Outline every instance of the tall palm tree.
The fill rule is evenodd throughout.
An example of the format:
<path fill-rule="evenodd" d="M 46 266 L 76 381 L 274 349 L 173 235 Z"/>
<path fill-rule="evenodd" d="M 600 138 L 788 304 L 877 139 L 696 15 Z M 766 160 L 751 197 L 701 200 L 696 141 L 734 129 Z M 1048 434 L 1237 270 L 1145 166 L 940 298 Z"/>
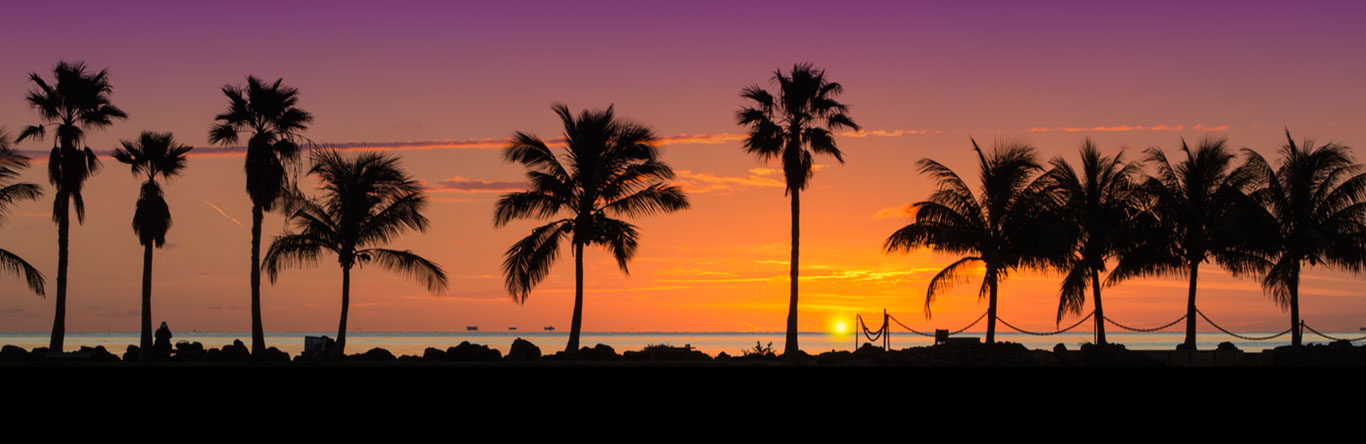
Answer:
<path fill-rule="evenodd" d="M 5 221 L 13 205 L 21 201 L 41 198 L 41 191 L 37 184 L 23 182 L 4 184 L 19 177 L 21 171 L 29 166 L 29 158 L 11 149 L 9 135 L 0 130 L 0 182 L 0 224 Z M 45 278 L 39 270 L 17 255 L 0 248 L 0 269 L 24 278 L 29 289 L 40 296 L 44 295 Z"/>
<path fill-rule="evenodd" d="M 269 84 L 253 76 L 248 76 L 246 86 L 225 85 L 222 90 L 229 100 L 228 112 L 216 116 L 216 122 L 210 132 L 210 142 L 228 145 L 237 143 L 241 132 L 249 133 L 245 163 L 246 187 L 252 202 L 251 291 L 252 319 L 252 357 L 259 356 L 266 350 L 260 307 L 260 253 L 261 225 L 264 211 L 272 211 L 280 199 L 293 185 L 288 168 L 299 160 L 301 133 L 313 119 L 311 114 L 296 107 L 299 92 L 296 88 L 283 86 L 281 78 Z"/>
<path fill-rule="evenodd" d="M 391 241 L 408 230 L 424 232 L 430 223 L 421 213 L 427 202 L 419 184 L 401 170 L 397 157 L 365 152 L 354 159 L 345 158 L 333 150 L 316 151 L 312 156 L 313 166 L 308 173 L 318 177 L 325 194 L 320 199 L 292 198 L 287 206 L 288 219 L 297 232 L 288 232 L 273 239 L 263 265 L 273 284 L 282 268 L 315 263 L 324 252 L 336 254 L 342 271 L 342 309 L 334 356 L 344 356 L 350 293 L 351 268 L 370 263 L 411 276 L 427 286 L 430 291 L 443 292 L 448 279 L 440 266 L 408 250 L 395 250 L 378 247 Z"/>
<path fill-rule="evenodd" d="M 855 130 L 861 129 L 847 114 L 849 108 L 834 98 L 843 92 L 842 84 L 826 80 L 824 71 L 808 63 L 794 65 L 790 75 L 777 70 L 772 79 L 779 87 L 775 95 L 755 84 L 742 90 L 741 97 L 752 102 L 737 112 L 737 124 L 748 127 L 748 134 L 744 144 L 745 152 L 759 157 L 760 161 L 781 160 L 786 181 L 785 193 L 791 200 L 790 296 L 784 354 L 799 352 L 797 331 L 798 305 L 800 191 L 806 188 L 813 175 L 814 154 L 832 155 L 840 164 L 844 162 L 842 153 L 837 147 L 832 132 L 844 128 Z"/>
<path fill-rule="evenodd" d="M 1035 159 L 1034 148 L 1023 144 L 998 142 L 989 157 L 972 141 L 980 163 L 981 192 L 976 197 L 959 176 L 947 167 L 928 158 L 918 161 L 920 172 L 936 180 L 938 189 L 928 200 L 916 203 L 914 222 L 894 232 L 883 245 L 886 252 L 910 252 L 924 246 L 938 252 L 968 254 L 937 273 L 931 280 L 926 293 L 925 316 L 930 317 L 930 307 L 936 295 L 967 279 L 971 266 L 985 266 L 985 274 L 978 298 L 988 298 L 986 343 L 994 343 L 999 283 L 1016 270 L 1040 270 L 1051 267 L 1061 267 L 1066 263 L 1074 235 L 1070 226 L 1065 224 L 1056 206 L 1056 197 L 1050 194 L 1048 181 L 1035 174 L 1043 169 Z"/>
<path fill-rule="evenodd" d="M 575 118 L 565 104 L 551 106 L 563 123 L 565 154 L 557 156 L 538 136 L 516 132 L 503 152 L 505 160 L 526 166 L 531 187 L 526 191 L 505 194 L 497 201 L 493 224 L 498 228 L 516 219 L 558 219 L 535 229 L 506 252 L 503 266 L 506 287 L 517 303 L 524 303 L 533 287 L 546 277 L 564 239 L 569 238 L 575 260 L 576 292 L 569 339 L 565 351 L 570 356 L 578 352 L 582 319 L 583 291 L 583 250 L 585 245 L 599 244 L 612 254 L 621 270 L 629 274 L 627 264 L 636 252 L 639 236 L 636 226 L 617 218 L 645 216 L 687 209 L 689 204 L 681 188 L 666 184 L 674 175 L 673 170 L 661 161 L 654 134 L 647 126 L 617 119 L 611 106 L 604 111 L 583 111 Z"/>
<path fill-rule="evenodd" d="M 1107 271 L 1107 261 L 1128 250 L 1142 234 L 1142 227 L 1150 227 L 1156 224 L 1149 212 L 1144 211 L 1145 200 L 1134 178 L 1142 175 L 1139 165 L 1124 162 L 1122 153 L 1112 156 L 1102 156 L 1092 140 L 1087 138 L 1080 148 L 1081 166 L 1080 173 L 1060 156 L 1051 160 L 1051 169 L 1046 173 L 1067 223 L 1073 227 L 1077 236 L 1073 249 L 1065 268 L 1065 277 L 1061 285 L 1058 321 L 1067 313 L 1080 314 L 1085 303 L 1087 286 L 1091 286 L 1094 310 L 1096 343 L 1106 344 L 1103 305 L 1101 295 L 1101 274 Z"/>
<path fill-rule="evenodd" d="M 88 146 L 83 146 L 87 129 L 99 129 L 107 127 L 116 119 L 126 119 L 126 113 L 110 103 L 111 87 L 106 70 L 90 74 L 82 62 L 69 63 L 63 60 L 53 69 L 55 83 L 50 84 L 36 73 L 30 73 L 29 78 L 35 87 L 25 96 L 31 107 L 39 112 L 43 123 L 26 127 L 16 140 L 21 141 L 30 138 L 42 140 L 51 126 L 55 135 L 48 165 L 50 183 L 55 187 L 53 218 L 58 226 L 58 262 L 56 310 L 49 350 L 60 353 L 64 344 L 69 234 L 69 210 L 74 207 L 78 223 L 84 223 L 84 204 L 81 192 L 85 181 L 97 171 L 99 165 L 96 155 Z"/>
<path fill-rule="evenodd" d="M 1262 156 L 1245 148 L 1246 167 L 1257 174 L 1257 188 L 1251 195 L 1269 214 L 1277 235 L 1265 237 L 1274 241 L 1266 256 L 1268 268 L 1261 282 L 1265 292 L 1284 309 L 1288 308 L 1291 314 L 1292 345 L 1301 345 L 1302 335 L 1300 324 L 1298 287 L 1302 267 L 1330 265 L 1360 273 L 1366 263 L 1366 175 L 1361 164 L 1355 163 L 1347 146 L 1332 142 L 1317 147 L 1311 139 L 1297 145 L 1287 128 L 1287 144 L 1280 149 L 1281 165 L 1273 170 Z"/>
<path fill-rule="evenodd" d="M 179 175 L 186 166 L 186 154 L 193 148 L 176 142 L 170 133 L 159 133 L 144 131 L 136 141 L 124 140 L 121 147 L 114 152 L 115 160 L 130 165 L 132 174 L 145 177 L 135 209 L 132 225 L 134 233 L 138 236 L 140 244 L 144 246 L 143 265 L 141 333 L 139 363 L 144 365 L 153 362 L 153 346 L 151 304 L 153 249 L 162 247 L 165 243 L 165 236 L 171 225 L 172 219 L 160 185 L 156 181 L 158 175 L 167 180 Z"/>
<path fill-rule="evenodd" d="M 1159 275 L 1184 276 L 1189 278 L 1185 341 L 1180 348 L 1194 349 L 1196 345 L 1196 300 L 1199 266 L 1211 258 L 1236 275 L 1248 274 L 1260 268 L 1260 259 L 1246 250 L 1250 240 L 1263 235 L 1253 221 L 1257 216 L 1256 206 L 1245 193 L 1255 176 L 1247 169 L 1233 167 L 1234 155 L 1228 150 L 1226 138 L 1205 137 L 1193 152 L 1183 139 L 1181 149 L 1187 159 L 1173 166 L 1162 151 L 1155 147 L 1147 149 L 1147 161 L 1155 166 L 1156 175 L 1145 179 L 1141 186 L 1153 199 L 1152 210 L 1160 222 L 1161 229 L 1151 231 L 1147 240 L 1130 252 L 1123 254 L 1107 278 L 1107 283 L 1116 283 L 1129 278 Z"/>

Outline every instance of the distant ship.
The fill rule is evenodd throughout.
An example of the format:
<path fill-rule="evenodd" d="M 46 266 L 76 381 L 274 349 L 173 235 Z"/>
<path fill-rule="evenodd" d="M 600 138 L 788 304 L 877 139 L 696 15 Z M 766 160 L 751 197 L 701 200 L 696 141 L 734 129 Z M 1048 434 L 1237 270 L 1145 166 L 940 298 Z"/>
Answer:
<path fill-rule="evenodd" d="M 508 330 L 511 331 L 516 331 L 517 329 L 517 327 L 508 327 Z"/>
<path fill-rule="evenodd" d="M 546 331 L 553 331 L 556 329 L 552 326 L 548 326 L 543 328 Z"/>
<path fill-rule="evenodd" d="M 478 331 L 478 327 L 476 326 L 468 326 L 466 327 L 467 331 Z"/>

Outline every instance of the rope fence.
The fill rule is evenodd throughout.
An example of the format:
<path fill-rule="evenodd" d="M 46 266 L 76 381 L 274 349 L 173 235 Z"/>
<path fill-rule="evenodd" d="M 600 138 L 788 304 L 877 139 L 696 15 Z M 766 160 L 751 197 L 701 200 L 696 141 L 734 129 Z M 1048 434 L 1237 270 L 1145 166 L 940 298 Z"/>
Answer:
<path fill-rule="evenodd" d="M 856 314 L 857 327 L 869 343 L 875 343 L 879 340 L 883 341 L 883 346 L 889 348 L 891 332 L 890 328 L 892 323 L 913 334 L 926 337 L 938 337 L 935 333 L 922 332 L 905 324 L 884 311 L 884 320 L 882 326 L 875 331 L 868 328 L 861 315 Z M 1291 333 L 1293 328 L 1273 335 L 1265 336 L 1248 336 L 1228 330 L 1213 321 L 1197 308 L 1196 313 L 1207 323 L 1224 334 L 1246 341 L 1269 341 Z M 1069 327 L 1050 332 L 1040 332 L 1030 331 L 1019 328 L 1000 317 L 995 318 L 1006 327 L 1022 334 L 1037 336 L 1052 336 L 1070 331 L 1082 325 L 1094 315 L 1094 310 Z M 1128 326 L 1117 322 L 1105 316 L 1101 316 L 1104 321 L 1121 329 L 1141 333 L 1156 332 L 1170 328 L 1187 319 L 1187 315 L 1183 315 L 1168 323 L 1154 328 L 1140 328 Z M 1354 338 L 1337 338 L 1318 331 L 1302 321 L 1300 327 L 1328 340 L 1353 342 L 1366 340 L 1366 336 Z M 988 313 L 984 312 L 976 320 L 962 328 L 948 333 L 949 336 L 959 335 L 976 325 L 986 318 Z M 856 331 L 855 350 L 859 344 L 858 333 Z"/>

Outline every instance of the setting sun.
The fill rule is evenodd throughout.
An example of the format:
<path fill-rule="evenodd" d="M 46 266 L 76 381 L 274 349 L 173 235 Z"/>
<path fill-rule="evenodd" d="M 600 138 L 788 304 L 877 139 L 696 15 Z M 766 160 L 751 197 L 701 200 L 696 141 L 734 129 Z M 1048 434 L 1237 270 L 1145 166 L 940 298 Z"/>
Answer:
<path fill-rule="evenodd" d="M 847 323 L 843 321 L 836 321 L 833 326 L 833 332 L 837 334 L 845 334 L 849 332 L 849 329 Z"/>

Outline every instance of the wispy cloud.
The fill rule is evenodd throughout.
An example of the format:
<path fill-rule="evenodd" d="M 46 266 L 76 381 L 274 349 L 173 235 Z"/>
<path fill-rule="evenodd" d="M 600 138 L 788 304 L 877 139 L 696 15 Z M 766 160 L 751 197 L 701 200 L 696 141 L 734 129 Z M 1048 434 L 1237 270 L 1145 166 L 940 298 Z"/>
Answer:
<path fill-rule="evenodd" d="M 1041 127 L 1031 128 L 1029 132 L 1120 132 L 1143 131 L 1181 131 L 1187 126 L 1183 125 L 1173 125 L 1161 124 L 1148 126 L 1142 125 L 1132 125 L 1123 124 L 1110 126 L 1103 125 L 1091 127 L 1065 127 L 1053 128 Z M 1224 131 L 1230 128 L 1226 125 L 1212 126 L 1207 126 L 1203 124 L 1197 124 L 1191 127 L 1197 131 Z"/>
<path fill-rule="evenodd" d="M 930 130 L 870 130 L 846 131 L 836 134 L 842 137 L 865 138 L 870 136 L 891 137 L 896 137 L 908 135 L 921 135 L 928 134 Z"/>
<path fill-rule="evenodd" d="M 439 182 L 434 185 L 423 187 L 428 192 L 488 193 L 499 193 L 523 191 L 529 187 L 529 183 L 522 181 L 515 181 L 472 179 L 456 176 Z"/>
<path fill-rule="evenodd" d="M 206 200 L 202 202 L 210 207 L 215 210 L 221 215 L 226 218 L 240 227 L 244 227 L 240 221 L 229 215 L 226 212 L 216 205 Z"/>
<path fill-rule="evenodd" d="M 913 204 L 908 203 L 900 206 L 890 207 L 884 208 L 879 210 L 873 215 L 873 219 L 886 219 L 893 218 L 914 217 L 916 208 Z"/>
<path fill-rule="evenodd" d="M 699 173 L 688 170 L 676 170 L 676 183 L 689 193 L 702 193 L 714 191 L 724 191 L 752 187 L 784 187 L 783 182 L 766 176 L 772 175 L 772 170 L 762 168 L 750 169 L 751 175 L 740 177 L 733 177 L 719 176 L 707 173 Z M 765 174 L 753 174 L 757 170 Z"/>

